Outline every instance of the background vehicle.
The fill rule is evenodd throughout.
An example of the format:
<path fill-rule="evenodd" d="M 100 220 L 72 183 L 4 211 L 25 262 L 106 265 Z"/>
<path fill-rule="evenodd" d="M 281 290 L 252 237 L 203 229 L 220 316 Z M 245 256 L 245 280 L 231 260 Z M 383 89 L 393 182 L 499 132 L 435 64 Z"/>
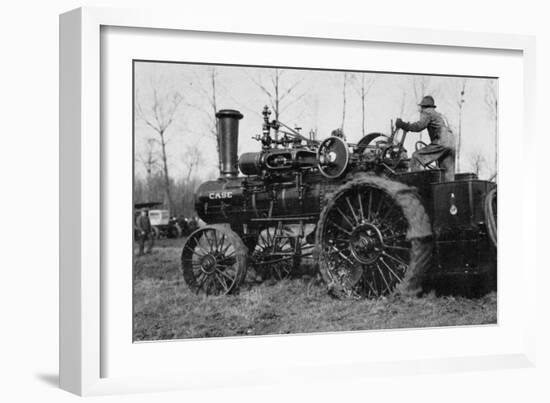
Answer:
<path fill-rule="evenodd" d="M 452 279 L 458 276 L 483 277 L 482 286 L 492 285 L 496 276 L 496 183 L 479 179 L 472 173 L 459 173 L 453 182 L 445 182 L 442 169 L 432 165 L 419 172 L 409 172 L 409 159 L 404 145 L 407 132 L 377 133 L 366 134 L 357 144 L 347 143 L 342 137 L 332 136 L 321 141 L 307 138 L 279 121 L 269 119 L 270 111 L 265 106 L 262 134 L 255 137 L 261 144 L 261 151 L 241 154 L 237 159 L 238 122 L 244 116 L 236 110 L 222 110 L 217 113 L 221 164 L 219 179 L 203 183 L 196 192 L 195 206 L 198 216 L 209 225 L 197 229 L 186 240 L 182 253 L 182 270 L 185 281 L 192 290 L 215 294 L 235 293 L 245 277 L 249 265 L 264 275 L 283 278 L 293 274 L 303 257 L 313 254 L 330 292 L 340 297 L 378 297 L 396 291 L 415 293 L 438 278 Z"/>
<path fill-rule="evenodd" d="M 175 217 L 171 217 L 169 210 L 163 209 L 152 209 L 152 207 L 157 207 L 163 204 L 160 202 L 148 202 L 146 203 L 137 203 L 134 205 L 135 209 L 135 213 L 134 222 L 141 209 L 148 209 L 148 214 L 156 239 L 165 238 L 179 238 L 184 234 L 179 220 Z"/>

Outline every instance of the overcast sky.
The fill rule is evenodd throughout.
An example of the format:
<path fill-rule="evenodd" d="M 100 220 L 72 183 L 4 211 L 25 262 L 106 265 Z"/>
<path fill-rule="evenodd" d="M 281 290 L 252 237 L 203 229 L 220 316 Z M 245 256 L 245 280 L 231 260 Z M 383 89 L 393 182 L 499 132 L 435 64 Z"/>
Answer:
<path fill-rule="evenodd" d="M 172 124 L 166 131 L 170 175 L 176 180 L 187 176 L 186 155 L 190 147 L 198 147 L 201 153 L 201 168 L 197 175 L 201 180 L 218 177 L 215 139 L 211 132 L 212 117 L 210 78 L 213 66 L 176 63 L 135 62 L 135 97 L 145 114 L 150 116 L 154 88 L 160 98 L 170 97 L 176 92 L 183 97 Z M 434 95 L 438 111 L 446 115 L 456 134 L 458 129 L 458 111 L 459 89 L 464 77 L 425 76 L 366 72 L 348 75 L 346 111 L 344 131 L 349 142 L 358 142 L 362 134 L 362 118 L 360 90 L 362 73 L 367 83 L 373 82 L 366 98 L 366 132 L 389 132 L 390 120 L 400 116 L 408 122 L 418 119 L 417 105 L 421 87 L 425 88 L 425 95 Z M 342 125 L 344 72 L 286 69 L 280 77 L 281 93 L 293 88 L 282 102 L 280 121 L 292 127 L 300 126 L 304 135 L 316 128 L 319 140 L 329 136 L 332 130 Z M 260 151 L 260 144 L 251 138 L 261 133 L 262 117 L 261 112 L 264 105 L 269 104 L 269 97 L 261 90 L 260 85 L 271 91 L 272 68 L 225 66 L 215 66 L 217 88 L 216 95 L 218 109 L 230 108 L 240 110 L 244 117 L 240 122 L 239 152 Z M 461 158 L 461 171 L 467 171 L 471 166 L 472 155 L 481 153 L 486 161 L 480 176 L 486 177 L 494 172 L 494 154 L 495 145 L 493 121 L 485 102 L 486 87 L 491 83 L 496 87 L 495 79 L 467 78 L 463 109 Z M 145 171 L 140 159 L 146 155 L 148 139 L 158 137 L 136 113 L 135 139 L 136 174 L 142 176 Z M 409 133 L 406 145 L 410 155 L 414 149 L 414 142 L 420 139 L 420 134 Z M 428 142 L 428 135 L 423 133 L 422 140 Z"/>

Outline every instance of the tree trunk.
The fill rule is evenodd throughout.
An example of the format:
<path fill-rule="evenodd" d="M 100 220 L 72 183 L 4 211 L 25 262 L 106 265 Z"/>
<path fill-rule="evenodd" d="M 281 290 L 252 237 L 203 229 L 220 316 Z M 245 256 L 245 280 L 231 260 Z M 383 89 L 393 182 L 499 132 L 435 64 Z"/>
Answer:
<path fill-rule="evenodd" d="M 164 178 L 165 188 L 165 192 L 168 204 L 168 207 L 170 211 L 170 215 L 174 213 L 174 207 L 171 195 L 170 188 L 170 180 L 168 171 L 166 151 L 166 145 L 163 130 L 159 134 L 161 141 L 161 146 L 163 166 Z"/>
<path fill-rule="evenodd" d="M 147 201 L 151 201 L 152 199 L 152 177 L 151 179 L 152 173 L 150 168 L 148 168 L 147 171 L 147 177 L 146 181 L 147 191 Z"/>
<path fill-rule="evenodd" d="M 495 151 L 495 158 L 494 156 L 495 164 L 495 174 L 498 174 L 498 133 L 499 129 L 498 124 L 498 101 L 495 101 L 495 111 L 494 118 L 495 122 L 494 123 L 495 131 L 494 135 L 495 147 L 494 145 Z"/>
<path fill-rule="evenodd" d="M 212 70 L 211 80 L 212 98 L 211 102 L 213 111 L 213 133 L 216 139 L 216 151 L 218 155 L 218 171 L 221 171 L 221 166 L 222 164 L 220 150 L 220 140 L 218 136 L 217 129 L 217 120 L 216 116 L 217 110 L 216 87 L 216 71 Z"/>
<path fill-rule="evenodd" d="M 365 120 L 365 93 L 364 88 L 363 86 L 362 93 L 361 101 L 362 103 L 362 136 L 364 137 L 366 133 Z"/>
<path fill-rule="evenodd" d="M 343 102 L 342 117 L 342 121 L 341 128 L 343 132 L 344 130 L 345 121 L 346 113 L 346 105 L 347 101 L 346 92 L 347 81 L 347 77 L 346 73 L 344 73 L 343 86 L 343 91 L 342 89 L 343 97 Z"/>
<path fill-rule="evenodd" d="M 459 109 L 458 130 L 457 146 L 456 153 L 456 171 L 460 173 L 460 155 L 461 147 L 462 127 L 462 104 L 460 104 Z"/>
<path fill-rule="evenodd" d="M 274 112 L 275 116 L 275 119 L 278 123 L 280 115 L 279 106 L 280 101 L 279 96 L 279 70 L 275 68 L 275 82 L 274 86 L 275 96 L 274 104 L 275 104 Z M 278 129 L 275 129 L 275 140 L 278 140 Z"/>

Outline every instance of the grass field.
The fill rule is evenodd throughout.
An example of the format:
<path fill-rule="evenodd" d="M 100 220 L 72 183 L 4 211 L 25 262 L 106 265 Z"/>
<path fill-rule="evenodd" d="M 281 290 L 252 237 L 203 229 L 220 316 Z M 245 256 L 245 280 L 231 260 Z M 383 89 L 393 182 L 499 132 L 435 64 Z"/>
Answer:
<path fill-rule="evenodd" d="M 486 324 L 496 323 L 497 307 L 496 292 L 477 299 L 469 299 L 461 297 L 437 297 L 432 294 L 419 298 L 388 297 L 377 300 L 337 300 L 329 296 L 323 284 L 313 272 L 300 277 L 279 282 L 245 283 L 238 295 L 213 297 L 196 295 L 188 290 L 179 272 L 179 259 L 183 240 L 159 240 L 152 255 L 136 258 L 134 282 L 134 337 L 135 341 L 187 338 L 321 332 L 329 331 L 380 329 Z"/>

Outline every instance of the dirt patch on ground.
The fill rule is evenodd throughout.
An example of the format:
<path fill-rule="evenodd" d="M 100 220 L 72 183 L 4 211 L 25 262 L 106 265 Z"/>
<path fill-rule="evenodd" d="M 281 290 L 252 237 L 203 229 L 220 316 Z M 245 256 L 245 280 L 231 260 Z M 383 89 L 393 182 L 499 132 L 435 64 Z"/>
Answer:
<path fill-rule="evenodd" d="M 179 270 L 179 257 L 183 241 L 159 242 L 152 255 L 136 258 L 134 282 L 134 337 L 135 341 L 188 338 L 302 333 L 401 328 L 431 327 L 463 325 L 495 324 L 497 319 L 496 292 L 477 299 L 450 296 L 440 297 L 430 294 L 420 298 L 389 297 L 376 300 L 336 300 L 328 295 L 325 286 L 313 272 L 294 279 L 258 284 L 247 281 L 238 295 L 211 297 L 196 295 L 187 288 Z"/>

